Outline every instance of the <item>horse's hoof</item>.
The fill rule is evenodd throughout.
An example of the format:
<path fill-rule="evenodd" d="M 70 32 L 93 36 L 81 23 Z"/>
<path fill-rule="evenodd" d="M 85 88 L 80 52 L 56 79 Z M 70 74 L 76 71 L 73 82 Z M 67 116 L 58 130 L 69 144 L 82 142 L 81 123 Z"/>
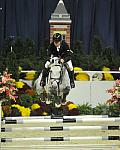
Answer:
<path fill-rule="evenodd" d="M 61 106 L 61 104 L 56 104 L 55 102 L 55 107 L 58 108 L 62 107 Z"/>
<path fill-rule="evenodd" d="M 64 105 L 62 106 L 66 105 L 67 102 L 62 102 L 61 105 Z"/>
<path fill-rule="evenodd" d="M 46 104 L 50 104 L 52 102 L 50 101 L 46 101 Z"/>

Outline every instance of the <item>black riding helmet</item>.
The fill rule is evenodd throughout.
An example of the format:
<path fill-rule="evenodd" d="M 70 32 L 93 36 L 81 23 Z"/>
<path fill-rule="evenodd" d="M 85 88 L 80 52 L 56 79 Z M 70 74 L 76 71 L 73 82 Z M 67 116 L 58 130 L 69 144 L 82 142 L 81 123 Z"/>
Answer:
<path fill-rule="evenodd" d="M 62 37 L 60 33 L 55 33 L 53 36 L 53 41 L 54 41 L 58 42 L 62 40 Z"/>

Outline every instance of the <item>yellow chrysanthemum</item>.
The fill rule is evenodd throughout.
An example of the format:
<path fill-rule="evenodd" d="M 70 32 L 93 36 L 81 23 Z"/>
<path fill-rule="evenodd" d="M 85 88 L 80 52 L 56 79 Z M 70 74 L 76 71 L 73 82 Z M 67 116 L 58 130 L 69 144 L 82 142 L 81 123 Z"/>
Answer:
<path fill-rule="evenodd" d="M 35 76 L 35 71 L 29 71 L 31 72 L 27 72 L 26 75 L 25 79 L 28 80 L 33 80 Z"/>
<path fill-rule="evenodd" d="M 71 110 L 75 108 L 76 108 L 78 107 L 74 104 L 69 104 L 68 107 L 69 110 Z"/>
<path fill-rule="evenodd" d="M 30 116 L 30 112 L 31 112 L 30 108 L 26 108 L 23 106 L 17 105 L 19 104 L 15 104 L 11 106 L 14 107 L 18 109 L 19 111 L 20 113 L 21 111 L 21 116 L 24 116 L 22 117 L 26 116 Z"/>
<path fill-rule="evenodd" d="M 39 108 L 41 107 L 37 104 L 34 104 L 31 106 L 31 110 L 34 110 Z"/>
<path fill-rule="evenodd" d="M 21 81 L 15 83 L 17 88 L 23 88 L 23 87 L 25 84 Z"/>
<path fill-rule="evenodd" d="M 43 112 L 43 115 L 46 116 L 49 114 L 47 112 Z"/>
<path fill-rule="evenodd" d="M 110 73 L 104 73 L 104 79 L 107 80 L 114 80 L 113 75 Z M 102 69 L 102 70 L 108 72 L 106 71 L 110 71 L 110 68 L 108 68 L 104 66 Z"/>
<path fill-rule="evenodd" d="M 26 116 L 30 116 L 30 112 L 31 112 L 30 108 L 26 108 L 23 106 L 22 105 L 19 109 L 20 113 L 21 111 L 21 116 L 25 117 Z"/>
<path fill-rule="evenodd" d="M 83 69 L 79 67 L 74 67 L 74 71 L 83 71 Z"/>
<path fill-rule="evenodd" d="M 78 81 L 85 80 L 83 81 L 88 81 L 89 79 L 89 75 L 87 73 L 81 72 L 79 74 L 79 71 L 83 71 L 83 69 L 79 67 L 74 67 L 74 71 L 76 72 L 76 80 Z M 78 71 L 78 72 L 77 73 L 77 71 Z"/>
<path fill-rule="evenodd" d="M 14 104 L 10 107 L 14 107 L 18 109 L 21 107 L 21 106 L 17 104 Z"/>
<path fill-rule="evenodd" d="M 84 81 L 88 81 L 89 79 L 89 75 L 86 73 L 78 73 L 76 76 L 76 80 L 79 81 L 83 80 Z"/>

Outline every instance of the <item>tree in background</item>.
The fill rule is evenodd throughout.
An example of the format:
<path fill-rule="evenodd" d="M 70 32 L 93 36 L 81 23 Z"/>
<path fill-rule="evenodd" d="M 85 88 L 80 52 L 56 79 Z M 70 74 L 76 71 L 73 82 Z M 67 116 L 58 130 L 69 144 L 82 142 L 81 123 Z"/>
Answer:
<path fill-rule="evenodd" d="M 89 57 L 85 54 L 83 46 L 83 42 L 81 41 L 75 41 L 73 49 L 73 59 L 72 57 L 74 66 L 76 66 L 80 67 L 84 69 L 88 69 L 86 68 L 88 64 L 87 63 L 87 57 Z"/>
<path fill-rule="evenodd" d="M 18 67 L 18 65 L 16 59 L 16 54 L 12 51 L 10 52 L 8 52 L 6 60 L 6 67 L 7 67 L 10 74 L 12 74 L 12 76 L 17 82 L 19 80 Z"/>

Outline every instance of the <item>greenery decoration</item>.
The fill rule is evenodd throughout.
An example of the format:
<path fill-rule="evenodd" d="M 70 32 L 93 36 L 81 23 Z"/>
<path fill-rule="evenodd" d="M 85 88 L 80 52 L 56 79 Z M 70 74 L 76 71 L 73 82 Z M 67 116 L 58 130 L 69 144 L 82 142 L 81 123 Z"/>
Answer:
<path fill-rule="evenodd" d="M 96 115 L 108 115 L 109 113 L 109 106 L 106 104 L 100 104 L 100 103 L 94 108 L 93 109 L 93 114 Z"/>
<path fill-rule="evenodd" d="M 92 105 L 91 105 L 87 103 L 86 104 L 80 105 L 78 105 L 79 113 L 81 115 L 92 115 L 93 113 Z"/>
<path fill-rule="evenodd" d="M 17 61 L 16 58 L 16 54 L 12 51 L 7 54 L 6 62 L 6 66 L 11 74 L 12 74 L 12 76 L 17 82 L 19 80 L 18 67 Z"/>
<path fill-rule="evenodd" d="M 21 106 L 28 107 L 30 107 L 33 103 L 33 101 L 32 96 L 31 96 L 28 94 L 21 94 L 19 97 L 19 99 Z"/>
<path fill-rule="evenodd" d="M 114 103 L 110 105 L 109 106 L 109 116 L 115 117 L 119 117 L 120 115 L 120 104 L 118 103 Z"/>

